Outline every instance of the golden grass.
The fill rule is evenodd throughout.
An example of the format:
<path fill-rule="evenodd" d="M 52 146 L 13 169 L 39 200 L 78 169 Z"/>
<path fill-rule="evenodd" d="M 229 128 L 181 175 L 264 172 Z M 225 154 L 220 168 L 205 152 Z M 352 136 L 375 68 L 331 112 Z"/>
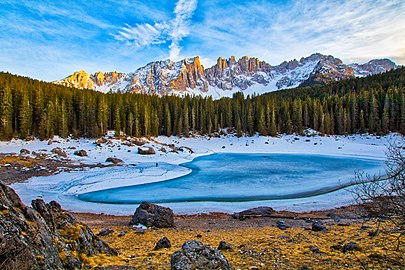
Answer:
<path fill-rule="evenodd" d="M 405 269 L 404 247 L 396 251 L 397 240 L 398 234 L 390 233 L 381 233 L 374 237 L 370 237 L 367 230 L 362 230 L 359 224 L 345 227 L 330 226 L 328 232 L 314 232 L 298 228 L 293 228 L 282 231 L 275 227 L 243 228 L 238 228 L 223 230 L 204 231 L 200 230 L 178 229 L 145 230 L 145 234 L 137 234 L 131 227 L 121 226 L 110 227 L 115 231 L 112 235 L 102 237 L 110 246 L 118 250 L 120 257 L 109 259 L 100 255 L 91 258 L 91 266 L 99 265 L 124 264 L 132 265 L 140 269 L 170 269 L 170 257 L 173 252 L 180 249 L 182 244 L 188 240 L 195 239 L 216 248 L 221 240 L 224 240 L 232 246 L 233 250 L 223 252 L 234 269 L 247 269 L 255 267 L 259 269 L 300 269 L 305 266 L 312 269 Z M 351 241 L 358 243 L 361 250 L 357 251 L 344 253 L 340 250 L 330 249 L 335 245 L 343 245 Z M 171 248 L 157 251 L 153 250 L 157 241 L 164 236 L 168 237 L 172 244 Z M 310 250 L 311 246 L 318 247 L 321 253 L 315 253 Z M 120 231 L 127 231 L 126 235 L 122 237 L 116 237 Z M 93 230 L 97 231 L 103 228 L 95 226 Z"/>

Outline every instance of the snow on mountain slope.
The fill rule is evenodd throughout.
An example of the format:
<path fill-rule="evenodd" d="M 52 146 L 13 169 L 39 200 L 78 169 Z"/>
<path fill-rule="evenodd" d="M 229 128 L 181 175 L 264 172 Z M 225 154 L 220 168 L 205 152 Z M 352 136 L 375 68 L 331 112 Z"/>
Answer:
<path fill-rule="evenodd" d="M 189 58 L 176 62 L 169 60 L 152 62 L 134 72 L 126 74 L 115 72 L 88 74 L 84 71 L 75 72 L 74 74 L 54 83 L 77 88 L 87 88 L 103 92 L 116 91 L 164 95 L 195 95 L 210 96 L 217 98 L 231 96 L 236 92 L 241 91 L 247 94 L 260 94 L 277 90 L 318 84 L 323 85 L 336 81 L 356 77 L 362 77 L 380 73 L 397 68 L 396 64 L 387 59 L 376 59 L 364 64 L 354 64 L 346 65 L 341 60 L 330 55 L 324 55 L 317 53 L 308 57 L 304 57 L 299 60 L 286 61 L 277 66 L 273 66 L 256 58 L 243 57 L 238 60 L 233 56 L 228 59 L 218 58 L 216 65 L 205 69 L 201 64 L 199 57 Z"/>

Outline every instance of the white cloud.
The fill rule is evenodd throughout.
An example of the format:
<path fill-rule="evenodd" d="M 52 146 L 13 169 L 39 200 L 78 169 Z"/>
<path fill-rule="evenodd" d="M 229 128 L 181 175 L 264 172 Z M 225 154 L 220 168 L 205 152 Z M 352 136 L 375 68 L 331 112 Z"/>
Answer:
<path fill-rule="evenodd" d="M 145 24 L 137 24 L 133 27 L 127 24 L 118 33 L 120 34 L 114 36 L 117 40 L 124 41 L 128 42 L 129 44 L 133 44 L 137 47 L 143 47 L 151 45 L 164 43 L 166 39 L 164 36 L 164 34 L 167 30 L 168 27 L 166 23 L 156 23 L 152 26 L 153 25 L 147 23 Z"/>
<path fill-rule="evenodd" d="M 155 23 L 152 25 L 148 23 L 141 24 L 137 24 L 133 27 L 128 24 L 115 34 L 113 35 L 117 40 L 126 42 L 140 48 L 163 43 L 167 41 L 171 41 L 169 48 L 169 58 L 173 60 L 178 60 L 181 49 L 180 43 L 189 33 L 189 28 L 191 21 L 191 19 L 197 6 L 197 0 L 179 0 L 176 4 L 174 11 L 175 16 L 172 20 Z"/>
<path fill-rule="evenodd" d="M 169 58 L 175 60 L 179 58 L 181 48 L 180 43 L 184 37 L 185 37 L 189 34 L 189 30 L 190 20 L 197 6 L 197 0 L 179 0 L 176 5 L 174 12 L 176 16 L 172 23 L 172 27 L 170 33 L 171 40 L 172 42 L 170 46 L 169 45 L 170 50 L 170 54 Z"/>

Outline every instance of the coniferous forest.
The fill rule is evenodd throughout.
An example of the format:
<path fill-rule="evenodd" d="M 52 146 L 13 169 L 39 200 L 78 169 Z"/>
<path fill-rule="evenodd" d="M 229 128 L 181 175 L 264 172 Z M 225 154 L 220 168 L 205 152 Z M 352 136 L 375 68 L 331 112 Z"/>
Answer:
<path fill-rule="evenodd" d="M 103 93 L 66 87 L 5 73 L 0 73 L 0 139 L 7 140 L 13 137 L 25 138 L 34 136 L 43 139 L 58 135 L 65 138 L 71 134 L 76 137 L 100 137 L 109 128 L 132 136 L 183 135 L 187 136 L 190 131 L 202 134 L 209 134 L 223 128 L 233 127 L 239 135 L 245 133 L 252 135 L 258 132 L 262 135 L 270 135 L 300 133 L 307 128 L 311 128 L 323 134 L 351 134 L 368 132 L 374 134 L 385 134 L 391 131 L 405 134 L 405 68 L 400 68 L 383 74 L 337 82 L 329 85 L 283 90 L 259 96 L 245 96 L 241 93 L 237 93 L 231 98 L 223 98 L 215 101 L 211 98 L 166 96 L 160 97 L 129 93 Z"/>

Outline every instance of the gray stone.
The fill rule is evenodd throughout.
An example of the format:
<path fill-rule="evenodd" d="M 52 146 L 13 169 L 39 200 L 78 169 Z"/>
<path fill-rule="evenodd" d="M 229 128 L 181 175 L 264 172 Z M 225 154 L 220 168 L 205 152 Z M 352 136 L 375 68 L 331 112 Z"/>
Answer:
<path fill-rule="evenodd" d="M 327 230 L 327 229 L 321 221 L 314 221 L 312 224 L 312 231 L 318 232 L 323 231 L 321 232 L 326 232 Z"/>
<path fill-rule="evenodd" d="M 105 236 L 110 234 L 114 232 L 112 229 L 107 228 L 103 228 L 102 231 L 101 229 L 97 235 L 98 236 Z"/>
<path fill-rule="evenodd" d="M 350 243 L 345 244 L 342 249 L 343 252 L 345 253 L 349 251 L 356 251 L 360 250 L 359 245 L 357 243 L 353 242 L 348 242 Z"/>
<path fill-rule="evenodd" d="M 159 250 L 165 248 L 170 248 L 171 246 L 171 244 L 168 238 L 166 237 L 164 237 L 160 239 L 157 243 L 154 249 L 155 250 Z"/>

